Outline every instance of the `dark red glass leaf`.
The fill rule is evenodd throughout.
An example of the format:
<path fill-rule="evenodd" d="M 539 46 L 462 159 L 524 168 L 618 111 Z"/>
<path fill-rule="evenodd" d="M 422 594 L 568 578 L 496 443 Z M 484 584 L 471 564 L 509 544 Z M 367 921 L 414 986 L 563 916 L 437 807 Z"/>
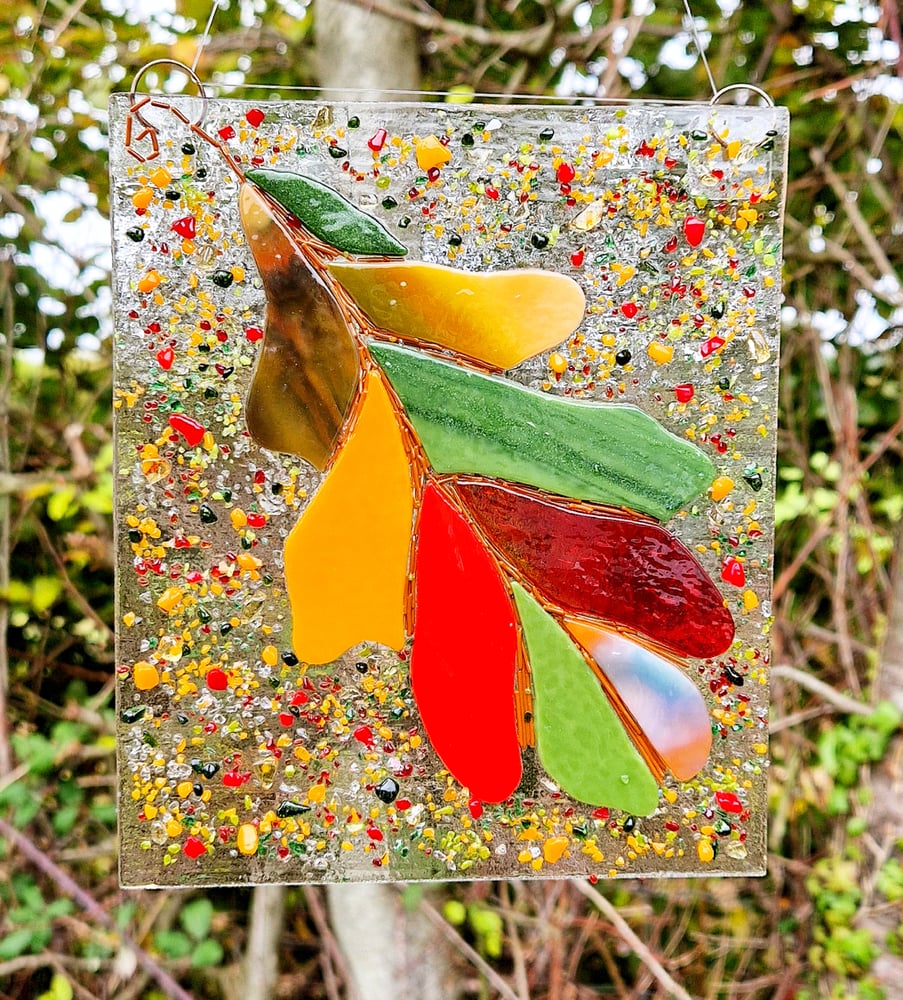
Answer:
<path fill-rule="evenodd" d="M 564 499 L 535 493 L 510 485 L 458 480 L 455 490 L 502 555 L 553 603 L 569 613 L 589 615 L 629 629 L 682 656 L 703 657 L 717 656 L 728 648 L 734 636 L 734 621 L 720 593 L 689 549 L 658 524 L 623 511 L 570 503 Z"/>
<path fill-rule="evenodd" d="M 420 518 L 415 571 L 416 606 L 411 667 L 412 689 L 426 732 L 440 758 L 458 782 L 468 787 L 473 798 L 492 803 L 503 801 L 515 790 L 521 778 L 521 761 L 515 717 L 515 671 L 517 651 L 515 620 L 511 599 L 496 566 L 471 527 L 434 485 L 425 490 Z"/>

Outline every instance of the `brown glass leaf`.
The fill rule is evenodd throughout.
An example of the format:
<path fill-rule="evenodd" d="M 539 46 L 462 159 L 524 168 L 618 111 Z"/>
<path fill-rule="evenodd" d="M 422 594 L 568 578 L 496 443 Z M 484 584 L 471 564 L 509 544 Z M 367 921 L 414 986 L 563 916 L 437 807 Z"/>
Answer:
<path fill-rule="evenodd" d="M 260 445 L 272 450 L 297 455 L 319 469 L 324 469 L 347 413 L 358 379 L 358 354 L 347 323 L 331 291 L 305 259 L 286 224 L 277 219 L 263 195 L 247 182 L 242 188 L 239 203 L 241 221 L 263 283 L 268 302 L 263 345 L 246 404 L 246 423 L 251 434 Z"/>

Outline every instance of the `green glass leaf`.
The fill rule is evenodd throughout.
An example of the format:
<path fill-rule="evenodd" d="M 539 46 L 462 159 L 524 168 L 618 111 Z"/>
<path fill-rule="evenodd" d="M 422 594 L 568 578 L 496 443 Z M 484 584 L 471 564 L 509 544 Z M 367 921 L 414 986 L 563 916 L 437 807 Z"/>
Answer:
<path fill-rule="evenodd" d="M 565 632 L 522 587 L 513 582 L 512 586 L 526 641 L 532 675 L 537 752 L 544 769 L 570 796 L 590 804 L 624 810 L 636 815 L 648 815 L 656 809 L 658 802 L 658 785 L 624 728 L 584 657 Z"/>
<path fill-rule="evenodd" d="M 575 401 L 538 392 L 499 377 L 484 375 L 403 347 L 373 342 L 369 350 L 387 374 L 421 440 L 433 469 L 441 473 L 472 473 L 523 483 L 557 494 L 627 508 L 666 521 L 710 484 L 716 472 L 712 463 L 697 447 L 672 435 L 639 409 L 628 405 Z"/>
<path fill-rule="evenodd" d="M 309 177 L 291 172 L 266 169 L 256 169 L 248 172 L 245 176 L 293 215 L 316 237 L 340 251 L 357 255 L 398 257 L 406 255 L 407 249 L 379 222 L 359 209 L 333 189 Z"/>

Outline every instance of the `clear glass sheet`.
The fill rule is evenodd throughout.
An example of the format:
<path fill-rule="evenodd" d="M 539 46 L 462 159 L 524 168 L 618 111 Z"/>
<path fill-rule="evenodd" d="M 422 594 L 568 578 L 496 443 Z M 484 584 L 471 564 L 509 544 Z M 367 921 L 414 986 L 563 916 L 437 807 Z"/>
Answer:
<path fill-rule="evenodd" d="M 121 881 L 130 886 L 585 876 L 751 875 L 764 871 L 770 605 L 782 227 L 788 118 L 783 108 L 636 105 L 568 108 L 211 100 L 201 124 L 199 100 L 163 98 L 136 110 L 122 94 L 111 101 L 117 470 L 119 742 Z"/>

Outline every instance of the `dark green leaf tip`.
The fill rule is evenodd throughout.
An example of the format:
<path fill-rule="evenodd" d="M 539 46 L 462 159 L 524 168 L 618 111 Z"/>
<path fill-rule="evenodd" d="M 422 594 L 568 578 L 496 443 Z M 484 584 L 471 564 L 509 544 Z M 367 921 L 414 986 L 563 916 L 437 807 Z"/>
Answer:
<path fill-rule="evenodd" d="M 332 188 L 312 178 L 292 172 L 266 169 L 249 170 L 246 177 L 293 215 L 317 238 L 344 253 L 367 256 L 401 257 L 407 255 L 407 248 L 401 243 L 379 222 L 362 211 Z"/>

